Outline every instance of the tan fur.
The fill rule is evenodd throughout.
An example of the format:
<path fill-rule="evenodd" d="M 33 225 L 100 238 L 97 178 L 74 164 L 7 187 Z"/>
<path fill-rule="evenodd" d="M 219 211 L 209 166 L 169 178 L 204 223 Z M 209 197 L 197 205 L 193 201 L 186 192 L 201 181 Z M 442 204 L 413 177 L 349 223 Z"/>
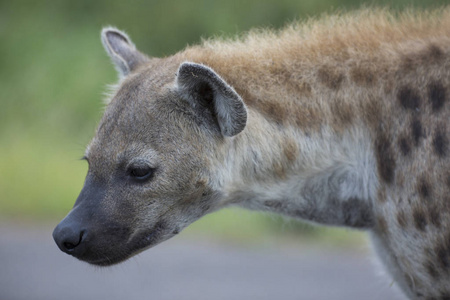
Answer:
<path fill-rule="evenodd" d="M 90 232 L 101 232 L 111 220 L 121 231 L 104 234 L 116 243 L 112 247 L 91 241 L 90 247 L 96 251 L 78 253 L 78 258 L 97 264 L 110 265 L 171 237 L 203 215 L 229 205 L 274 212 L 321 224 L 351 227 L 370 231 L 375 249 L 398 285 L 410 299 L 450 299 L 450 130 L 448 123 L 450 116 L 450 7 L 430 12 L 411 11 L 396 15 L 384 10 L 366 10 L 294 24 L 280 31 L 255 30 L 234 40 L 207 39 L 201 45 L 189 47 L 173 56 L 161 59 L 149 59 L 135 49 L 127 35 L 113 28 L 104 29 L 102 39 L 106 49 L 124 78 L 108 106 L 86 156 L 90 163 L 89 180 L 79 198 L 84 201 L 90 196 L 99 198 L 100 215 L 105 221 L 93 224 Z M 74 249 L 65 249 L 64 236 L 73 231 L 70 224 L 77 224 L 82 205 L 76 205 L 67 222 L 54 231 L 58 245 L 68 253 Z M 150 167 L 155 173 L 151 180 L 143 181 L 130 176 L 130 168 L 139 163 Z M 90 203 L 85 209 L 91 215 L 96 206 Z M 77 235 L 70 240 L 82 243 Z"/>
<path fill-rule="evenodd" d="M 449 188 L 439 184 L 446 175 L 442 173 L 450 166 L 448 143 L 449 136 L 448 119 L 450 115 L 449 100 L 439 112 L 433 114 L 430 85 L 441 85 L 448 95 L 450 86 L 450 8 L 429 12 L 410 11 L 397 16 L 385 10 L 365 10 L 339 16 L 328 16 L 320 19 L 292 25 L 281 31 L 253 31 L 235 40 L 207 40 L 201 45 L 188 48 L 178 55 L 184 59 L 208 65 L 224 77 L 241 95 L 249 108 L 258 112 L 270 121 L 285 127 L 293 126 L 307 132 L 316 132 L 325 125 L 337 132 L 342 132 L 353 126 L 365 126 L 374 143 L 381 183 L 378 199 L 376 230 L 385 241 L 387 247 L 399 255 L 392 263 L 404 271 L 405 284 L 399 277 L 399 285 L 410 290 L 407 295 L 421 299 L 425 295 L 445 298 L 450 293 L 444 286 L 449 286 L 450 247 L 444 245 L 445 254 L 429 249 L 429 243 L 438 247 L 440 242 L 449 245 L 450 241 L 440 241 L 438 236 L 450 238 L 449 222 L 442 230 L 442 220 L 450 219 Z M 289 169 L 283 167 L 283 160 L 292 161 L 290 150 L 272 164 L 275 175 L 282 178 Z M 446 154 L 439 157 L 431 149 L 440 142 L 444 143 Z M 420 98 L 418 106 L 402 102 L 402 97 L 416 97 Z M 419 278 L 415 273 L 424 268 L 434 280 Z M 419 233 L 428 242 L 412 237 Z M 429 257 L 429 262 L 424 266 L 425 257 Z M 435 261 L 441 256 L 441 265 Z M 416 252 L 414 256 L 408 249 Z M 443 266 L 446 271 L 439 271 Z"/>
<path fill-rule="evenodd" d="M 365 10 L 340 16 L 328 16 L 320 19 L 292 25 L 281 31 L 252 31 L 237 40 L 206 40 L 202 45 L 190 47 L 176 55 L 183 59 L 206 64 L 218 72 L 240 93 L 247 105 L 261 112 L 278 123 L 291 124 L 304 128 L 318 128 L 317 120 L 323 117 L 327 120 L 333 119 L 338 127 L 345 126 L 357 109 L 359 115 L 364 113 L 372 117 L 378 113 L 366 108 L 373 105 L 362 96 L 349 98 L 348 95 L 362 94 L 367 89 L 383 89 L 377 93 L 382 96 L 391 90 L 389 86 L 395 79 L 395 73 L 411 64 L 434 62 L 439 62 L 440 47 L 448 48 L 450 33 L 450 8 L 437 11 L 422 13 L 416 11 L 403 14 L 399 17 L 385 10 Z M 312 104 L 310 98 L 323 99 L 337 102 L 337 110 L 327 107 L 316 101 Z M 333 96 L 330 100 L 330 92 Z"/>

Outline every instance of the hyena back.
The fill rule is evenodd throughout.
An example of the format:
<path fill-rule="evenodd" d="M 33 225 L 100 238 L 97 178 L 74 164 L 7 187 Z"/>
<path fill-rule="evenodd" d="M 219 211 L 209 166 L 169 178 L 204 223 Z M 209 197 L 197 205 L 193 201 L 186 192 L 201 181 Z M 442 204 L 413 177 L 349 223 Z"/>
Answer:
<path fill-rule="evenodd" d="M 253 32 L 235 41 L 207 41 L 166 58 L 150 58 L 138 51 L 126 34 L 113 28 L 102 30 L 102 43 L 119 71 L 120 81 L 85 155 L 89 168 L 84 186 L 72 210 L 54 231 L 54 238 L 61 250 L 91 264 L 110 265 L 124 260 L 175 235 L 188 225 L 204 215 L 229 205 L 279 213 L 317 223 L 367 230 L 371 234 L 375 249 L 400 288 L 411 299 L 450 299 L 450 157 L 448 120 L 450 116 L 450 9 L 439 12 L 393 16 L 383 11 L 363 12 L 292 26 L 280 32 Z"/>

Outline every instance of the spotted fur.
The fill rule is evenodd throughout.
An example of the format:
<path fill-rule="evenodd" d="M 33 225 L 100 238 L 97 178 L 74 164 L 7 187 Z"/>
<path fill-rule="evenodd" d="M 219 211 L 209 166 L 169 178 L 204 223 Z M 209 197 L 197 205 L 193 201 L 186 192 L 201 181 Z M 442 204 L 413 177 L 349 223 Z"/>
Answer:
<path fill-rule="evenodd" d="M 207 40 L 164 59 L 149 58 L 136 49 L 127 35 L 113 28 L 106 28 L 102 35 L 103 44 L 119 71 L 121 81 L 108 106 L 85 156 L 90 166 L 85 186 L 73 210 L 55 230 L 54 237 L 61 249 L 83 260 L 96 264 L 107 265 L 119 262 L 174 235 L 205 214 L 230 205 L 277 213 L 315 223 L 367 230 L 372 237 L 374 248 L 398 287 L 411 299 L 448 299 L 450 295 L 450 178 L 449 128 L 450 104 L 447 98 L 450 85 L 450 8 L 429 12 L 408 12 L 396 16 L 384 10 L 364 11 L 294 24 L 281 31 L 254 31 L 234 40 Z M 83 235 L 73 239 L 81 245 L 68 250 L 63 241 L 74 224 L 81 224 Z M 146 181 L 132 176 L 137 167 L 151 172 Z"/>

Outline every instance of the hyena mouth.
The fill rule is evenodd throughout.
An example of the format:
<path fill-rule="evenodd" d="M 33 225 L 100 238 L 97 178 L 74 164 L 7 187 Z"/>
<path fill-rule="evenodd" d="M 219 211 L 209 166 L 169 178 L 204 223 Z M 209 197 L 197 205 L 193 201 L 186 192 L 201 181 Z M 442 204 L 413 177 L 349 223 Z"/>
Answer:
<path fill-rule="evenodd" d="M 78 258 L 90 264 L 101 266 L 109 266 L 120 263 L 162 242 L 172 237 L 177 234 L 180 230 L 170 228 L 165 222 L 159 221 L 152 229 L 143 231 L 132 238 L 130 242 L 123 244 L 123 250 L 121 245 L 116 245 L 109 251 L 115 255 L 109 255 L 104 253 L 97 253 L 96 257 L 92 259 L 90 258 Z"/>

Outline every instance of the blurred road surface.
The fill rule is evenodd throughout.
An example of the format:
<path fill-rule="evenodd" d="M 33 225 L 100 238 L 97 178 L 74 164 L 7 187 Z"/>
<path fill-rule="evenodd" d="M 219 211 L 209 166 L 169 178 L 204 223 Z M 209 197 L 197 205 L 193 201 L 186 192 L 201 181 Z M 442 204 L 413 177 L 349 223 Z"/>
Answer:
<path fill-rule="evenodd" d="M 163 300 L 241 300 L 245 299 L 270 300 L 288 300 L 292 299 L 319 300 L 327 299 L 336 300 L 362 299 L 367 300 L 406 300 L 388 280 L 378 275 L 369 256 L 363 252 L 339 252 L 309 247 L 278 246 L 274 248 L 232 246 L 216 241 L 200 239 L 194 241 L 183 236 L 172 239 L 120 265 L 109 268 L 98 268 L 79 261 L 59 251 L 51 238 L 51 227 L 44 228 L 27 226 L 21 228 L 0 222 L 0 300 L 87 300 L 91 299 L 126 300 L 142 299 Z"/>

